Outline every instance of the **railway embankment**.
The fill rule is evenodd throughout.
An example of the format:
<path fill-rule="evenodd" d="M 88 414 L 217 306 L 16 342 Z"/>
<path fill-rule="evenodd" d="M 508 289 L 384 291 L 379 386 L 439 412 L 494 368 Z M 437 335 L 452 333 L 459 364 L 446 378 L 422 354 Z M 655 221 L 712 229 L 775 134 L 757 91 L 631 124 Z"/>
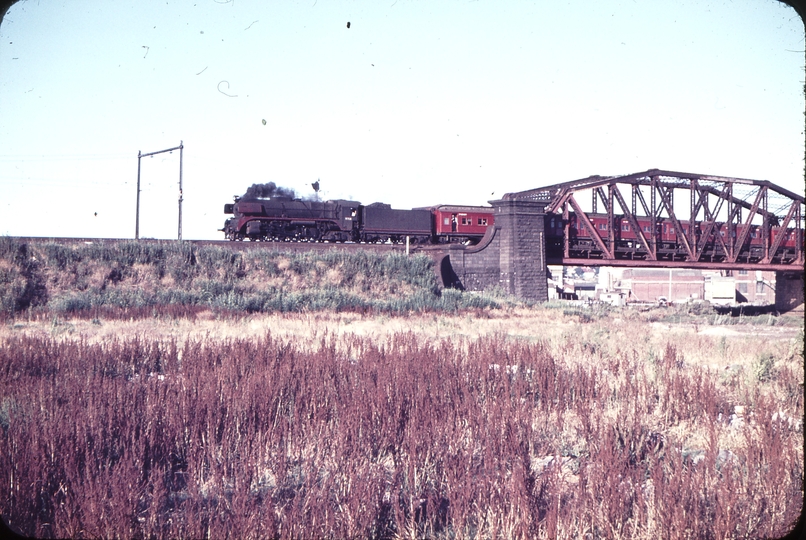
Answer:
<path fill-rule="evenodd" d="M 156 310 L 179 313 L 200 309 L 251 312 L 286 312 L 322 310 L 398 313 L 435 310 L 448 311 L 469 307 L 496 307 L 500 301 L 491 296 L 443 289 L 431 258 L 427 255 L 340 249 L 307 251 L 274 249 L 234 250 L 227 246 L 169 242 L 116 241 L 97 243 L 30 242 L 6 237 L 0 239 L 0 317 L 48 313 L 65 314 L 152 311 Z"/>

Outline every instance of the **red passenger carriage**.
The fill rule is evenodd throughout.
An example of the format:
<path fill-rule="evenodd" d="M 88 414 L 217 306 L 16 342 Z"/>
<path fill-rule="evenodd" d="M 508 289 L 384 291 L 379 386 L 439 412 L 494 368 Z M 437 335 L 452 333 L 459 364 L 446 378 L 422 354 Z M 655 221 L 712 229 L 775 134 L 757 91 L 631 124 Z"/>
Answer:
<path fill-rule="evenodd" d="M 436 240 L 440 243 L 465 242 L 469 241 L 476 242 L 484 236 L 488 227 L 494 224 L 493 207 L 462 206 L 448 205 L 440 205 L 428 208 L 432 212 L 434 233 Z"/>

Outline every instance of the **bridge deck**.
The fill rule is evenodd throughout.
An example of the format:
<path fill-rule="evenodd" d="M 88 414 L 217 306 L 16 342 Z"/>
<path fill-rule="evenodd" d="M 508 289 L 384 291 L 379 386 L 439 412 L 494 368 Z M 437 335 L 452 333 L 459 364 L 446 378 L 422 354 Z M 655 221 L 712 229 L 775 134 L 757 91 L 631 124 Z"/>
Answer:
<path fill-rule="evenodd" d="M 596 176 L 505 195 L 504 199 L 540 201 L 546 203 L 546 257 L 557 264 L 707 268 L 718 269 L 753 268 L 776 270 L 804 270 L 804 197 L 768 181 L 674 172 L 652 169 L 647 171 L 623 176 Z"/>

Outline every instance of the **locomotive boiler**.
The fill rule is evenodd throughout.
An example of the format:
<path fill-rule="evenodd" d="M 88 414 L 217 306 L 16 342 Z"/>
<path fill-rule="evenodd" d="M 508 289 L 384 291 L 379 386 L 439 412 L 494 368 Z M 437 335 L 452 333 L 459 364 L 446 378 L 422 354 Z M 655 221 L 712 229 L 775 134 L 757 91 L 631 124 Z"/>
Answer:
<path fill-rule="evenodd" d="M 222 230 L 228 240 L 237 241 L 246 239 L 254 241 L 285 241 L 289 240 L 302 241 L 354 241 L 360 238 L 360 202 L 341 200 L 323 202 L 315 201 L 305 201 L 286 196 L 275 196 L 270 198 L 245 198 L 236 197 L 234 203 L 225 205 L 224 214 L 233 214 L 232 218 L 226 220 Z"/>

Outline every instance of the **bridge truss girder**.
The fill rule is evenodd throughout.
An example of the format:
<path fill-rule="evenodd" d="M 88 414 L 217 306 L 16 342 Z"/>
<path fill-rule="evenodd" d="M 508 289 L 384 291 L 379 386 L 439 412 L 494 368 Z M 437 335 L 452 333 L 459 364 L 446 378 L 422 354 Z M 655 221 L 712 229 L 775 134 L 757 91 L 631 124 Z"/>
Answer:
<path fill-rule="evenodd" d="M 804 197 L 766 181 L 673 172 L 653 169 L 640 173 L 615 177 L 596 176 L 523 192 L 507 194 L 504 199 L 547 200 L 546 213 L 562 216 L 563 230 L 562 253 L 548 251 L 547 256 L 556 261 L 559 256 L 565 262 L 596 259 L 601 263 L 635 266 L 676 266 L 724 268 L 804 269 Z M 688 217 L 682 217 L 686 210 L 676 212 L 675 201 L 680 202 L 680 190 L 688 191 Z M 580 203 L 583 192 L 591 192 L 590 213 L 584 212 Z M 578 236 L 570 225 L 572 211 L 578 230 L 586 231 Z M 622 228 L 631 231 L 628 241 L 622 238 Z"/>

